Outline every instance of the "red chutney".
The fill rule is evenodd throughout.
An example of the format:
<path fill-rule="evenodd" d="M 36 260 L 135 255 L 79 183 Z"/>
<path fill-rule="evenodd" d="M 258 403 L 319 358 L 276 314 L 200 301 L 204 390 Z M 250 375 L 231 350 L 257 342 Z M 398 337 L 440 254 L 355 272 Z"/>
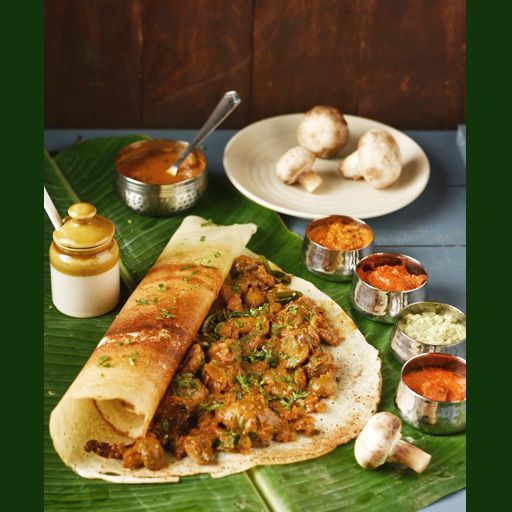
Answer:
<path fill-rule="evenodd" d="M 401 291 L 407 291 L 415 289 L 424 284 L 427 278 L 425 274 L 416 275 L 409 272 L 405 265 L 381 265 L 366 271 L 362 270 L 358 272 L 361 278 L 370 285 L 384 291 L 396 292 Z"/>
<path fill-rule="evenodd" d="M 419 370 L 403 375 L 403 380 L 406 385 L 415 392 L 431 400 L 438 401 L 463 401 L 466 397 L 466 377 L 463 375 L 454 371 L 436 367 L 426 367 Z"/>

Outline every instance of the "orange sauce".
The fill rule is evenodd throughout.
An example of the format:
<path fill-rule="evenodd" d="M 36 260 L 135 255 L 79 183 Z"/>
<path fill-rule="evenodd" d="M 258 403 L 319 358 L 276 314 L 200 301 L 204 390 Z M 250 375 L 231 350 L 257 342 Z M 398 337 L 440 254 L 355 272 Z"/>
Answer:
<path fill-rule="evenodd" d="M 415 392 L 431 400 L 438 401 L 463 401 L 466 397 L 466 377 L 463 375 L 454 371 L 435 367 L 426 367 L 419 370 L 403 375 L 403 380 L 406 385 Z"/>
<path fill-rule="evenodd" d="M 370 228 L 348 219 L 336 218 L 335 219 L 313 226 L 308 233 L 309 238 L 316 243 L 328 249 L 344 251 L 354 250 L 362 248 L 371 243 L 373 239 L 373 234 Z"/>
<path fill-rule="evenodd" d="M 363 279 L 369 284 L 381 290 L 394 292 L 399 291 L 408 291 L 420 287 L 426 280 L 426 275 L 422 274 L 416 275 L 409 272 L 405 265 L 381 265 L 364 273 Z"/>
<path fill-rule="evenodd" d="M 176 160 L 186 145 L 178 141 L 155 139 L 130 144 L 120 151 L 116 159 L 116 169 L 125 176 L 147 184 L 162 185 L 178 183 L 199 175 L 205 170 L 206 162 L 204 154 L 196 149 L 190 154 L 180 166 L 176 177 L 166 171 Z"/>

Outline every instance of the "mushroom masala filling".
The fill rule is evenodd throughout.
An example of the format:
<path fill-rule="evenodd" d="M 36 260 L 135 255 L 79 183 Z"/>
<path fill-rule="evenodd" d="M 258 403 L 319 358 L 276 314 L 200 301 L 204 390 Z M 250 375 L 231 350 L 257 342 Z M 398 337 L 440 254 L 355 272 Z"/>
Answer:
<path fill-rule="evenodd" d="M 203 324 L 196 341 L 190 349 L 162 399 L 146 436 L 129 445 L 112 445 L 92 440 L 86 443 L 85 450 L 104 457 L 122 459 L 124 467 L 158 469 L 165 465 L 164 452 L 168 451 L 178 459 L 188 456 L 198 464 L 214 464 L 216 451 L 247 453 L 252 447 L 266 447 L 273 441 L 282 442 L 293 441 L 299 433 L 312 437 L 316 432 L 312 414 L 325 411 L 327 406 L 322 400 L 336 393 L 338 368 L 329 352 L 323 350 L 322 345 L 339 345 L 343 340 L 330 323 L 323 309 L 301 293 L 289 288 L 290 276 L 272 268 L 263 257 L 240 256 L 236 259 L 217 299 Z"/>

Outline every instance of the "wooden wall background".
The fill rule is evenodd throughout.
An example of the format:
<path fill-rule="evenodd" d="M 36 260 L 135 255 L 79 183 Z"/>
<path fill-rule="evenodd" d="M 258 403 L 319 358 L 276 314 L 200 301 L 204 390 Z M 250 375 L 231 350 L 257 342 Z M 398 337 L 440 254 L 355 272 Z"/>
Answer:
<path fill-rule="evenodd" d="M 374 118 L 401 128 L 451 128 L 465 120 L 465 0 L 45 0 L 45 119 L 47 127 L 112 128 L 194 128 L 200 126 L 225 90 L 237 89 L 244 102 L 224 126 L 239 127 L 268 116 L 305 110 L 318 103 L 333 104 L 345 112 Z"/>

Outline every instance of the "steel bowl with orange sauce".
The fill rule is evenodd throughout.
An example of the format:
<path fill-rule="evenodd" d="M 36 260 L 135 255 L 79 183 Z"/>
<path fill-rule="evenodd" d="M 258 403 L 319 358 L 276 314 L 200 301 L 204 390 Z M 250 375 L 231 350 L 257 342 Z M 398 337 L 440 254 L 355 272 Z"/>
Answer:
<path fill-rule="evenodd" d="M 117 173 L 117 190 L 123 202 L 138 213 L 159 216 L 166 216 L 188 209 L 196 203 L 205 191 L 207 183 L 206 158 L 203 152 L 198 149 L 194 150 L 179 167 L 178 173 L 174 176 L 167 171 L 186 147 L 187 143 L 182 141 L 161 139 L 149 139 L 130 144 L 119 151 L 116 157 L 115 162 Z"/>

